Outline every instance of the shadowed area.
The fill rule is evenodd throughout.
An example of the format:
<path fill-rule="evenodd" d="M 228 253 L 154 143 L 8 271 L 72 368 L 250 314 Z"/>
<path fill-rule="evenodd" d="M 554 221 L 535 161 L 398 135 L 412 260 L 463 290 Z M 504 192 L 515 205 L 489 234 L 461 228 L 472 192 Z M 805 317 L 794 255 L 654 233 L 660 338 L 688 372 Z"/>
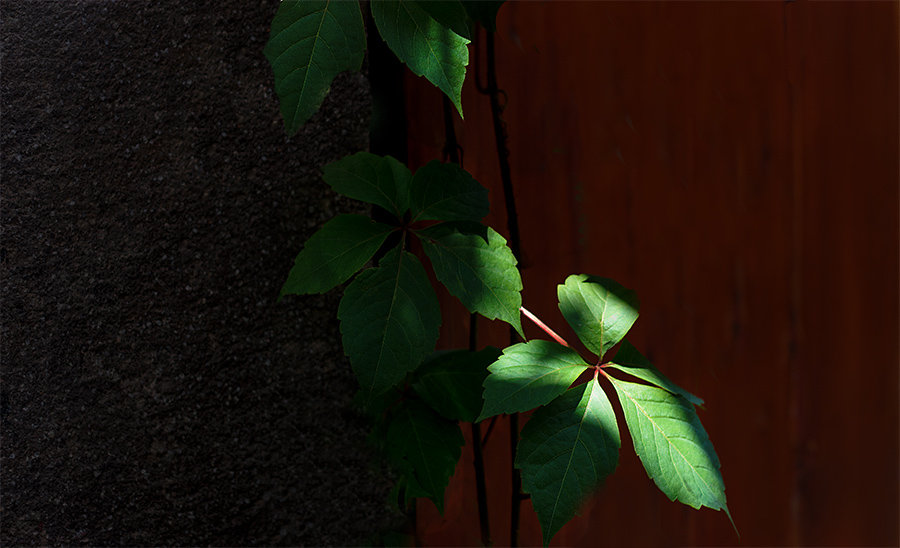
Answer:
<path fill-rule="evenodd" d="M 2 503 L 0 544 L 173 545 L 359 544 L 391 518 L 384 501 L 390 486 L 365 446 L 366 422 L 347 410 L 356 385 L 341 349 L 335 310 L 339 294 L 275 300 L 297 252 L 318 226 L 338 212 L 360 212 L 360 206 L 336 197 L 319 177 L 320 166 L 367 146 L 368 86 L 362 75 L 340 75 L 320 112 L 292 139 L 285 138 L 270 71 L 262 53 L 277 1 L 260 2 L 3 2 L 3 107 L 3 190 L 2 289 Z"/>

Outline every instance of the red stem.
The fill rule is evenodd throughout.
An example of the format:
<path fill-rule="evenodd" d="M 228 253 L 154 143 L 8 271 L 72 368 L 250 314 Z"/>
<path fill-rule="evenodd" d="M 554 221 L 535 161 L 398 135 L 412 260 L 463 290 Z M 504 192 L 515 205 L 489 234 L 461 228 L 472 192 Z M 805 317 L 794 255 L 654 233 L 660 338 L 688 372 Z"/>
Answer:
<path fill-rule="evenodd" d="M 523 307 L 520 307 L 521 312 L 557 342 L 567 347 L 571 346 L 559 335 L 532 313 Z"/>

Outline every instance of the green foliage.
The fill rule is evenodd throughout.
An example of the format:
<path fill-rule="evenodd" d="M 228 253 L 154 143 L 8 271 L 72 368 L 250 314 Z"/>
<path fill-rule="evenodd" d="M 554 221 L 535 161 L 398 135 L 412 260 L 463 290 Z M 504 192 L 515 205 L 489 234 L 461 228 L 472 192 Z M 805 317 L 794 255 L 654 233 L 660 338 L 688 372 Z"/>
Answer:
<path fill-rule="evenodd" d="M 468 59 L 467 45 L 469 41 L 434 19 L 428 12 L 433 11 L 440 11 L 436 8 L 423 9 L 421 3 L 414 0 L 378 0 L 370 3 L 373 18 L 380 34 L 390 48 L 400 60 L 406 64 L 415 75 L 424 76 L 448 96 L 462 116 L 461 91 Z M 449 14 L 449 10 L 442 8 L 440 12 Z"/>
<path fill-rule="evenodd" d="M 620 399 L 635 446 L 649 476 L 670 498 L 697 508 L 701 506 L 727 510 L 718 459 L 693 407 L 702 402 L 663 375 L 627 341 L 623 343 L 614 363 L 590 366 L 573 350 L 553 342 L 536 340 L 506 348 L 503 354 L 490 368 L 484 387 L 484 407 L 479 420 L 500 413 L 511 413 L 539 407 L 522 432 L 516 466 L 522 469 L 523 490 L 530 494 L 547 544 L 560 527 L 574 516 L 581 501 L 614 470 L 620 443 L 615 415 L 596 379 L 601 373 L 611 381 Z M 638 317 L 636 293 L 611 280 L 587 275 L 573 275 L 558 290 L 560 309 L 586 347 L 601 356 L 621 340 Z M 649 386 L 615 379 L 606 372 L 615 370 L 624 372 L 657 386 Z M 568 388 L 586 369 L 595 369 L 594 381 Z"/>
<path fill-rule="evenodd" d="M 281 101 L 281 112 L 284 119 L 287 132 L 292 135 L 316 112 L 327 94 L 334 77 L 341 72 L 348 70 L 360 70 L 366 45 L 364 26 L 358 3 L 333 0 L 283 0 L 273 20 L 269 39 L 264 52 L 273 69 L 275 80 L 275 90 Z"/>
<path fill-rule="evenodd" d="M 486 239 L 477 233 L 460 232 L 460 225 L 443 223 L 419 232 L 425 252 L 429 258 L 439 281 L 472 312 L 476 312 L 490 319 L 500 319 L 510 324 L 521 334 L 522 330 L 520 315 L 522 282 L 516 264 L 516 260 L 505 239 L 492 229 L 487 228 Z"/>
<path fill-rule="evenodd" d="M 479 222 L 489 211 L 488 191 L 466 172 L 454 164 L 443 164 L 437 161 L 432 161 L 417 171 L 413 178 L 410 200 L 411 213 L 414 221 L 419 220 L 470 221 Z"/>
<path fill-rule="evenodd" d="M 323 293 L 357 276 L 347 286 L 338 309 L 344 348 L 361 388 L 355 399 L 376 422 L 372 439 L 399 473 L 394 500 L 427 497 L 443 510 L 444 491 L 460 457 L 463 440 L 458 421 L 478 421 L 500 414 L 536 410 L 521 433 L 515 464 L 522 472 L 522 489 L 530 495 L 542 529 L 545 545 L 577 512 L 581 504 L 616 468 L 621 441 L 615 413 L 597 378 L 608 378 L 621 404 L 634 447 L 650 478 L 670 499 L 697 508 L 705 506 L 728 513 L 719 461 L 695 409 L 704 402 L 671 381 L 624 338 L 639 315 L 636 293 L 611 280 L 582 274 L 570 276 L 558 287 L 559 309 L 586 348 L 600 358 L 593 366 L 574 350 L 555 342 L 532 340 L 500 349 L 434 351 L 442 316 L 431 280 L 419 258 L 409 252 L 412 239 L 418 239 L 438 281 L 471 312 L 509 323 L 524 338 L 520 317 L 522 282 L 516 259 L 503 236 L 480 222 L 489 213 L 488 191 L 459 166 L 432 161 L 414 174 L 396 159 L 360 152 L 324 166 L 323 179 L 338 193 L 382 208 L 391 219 L 382 223 L 360 215 L 338 215 L 313 235 L 298 255 L 280 294 Z M 276 14 L 265 53 L 272 66 L 287 132 L 294 133 L 316 111 L 338 72 L 361 68 L 366 37 L 358 2 L 342 0 L 284 0 Z M 500 0 L 371 0 L 370 7 L 378 32 L 401 61 L 445 92 L 461 114 L 461 90 L 468 61 L 468 46 L 476 22 L 493 32 Z M 614 361 L 601 363 L 608 350 L 622 342 Z M 590 381 L 572 386 L 586 370 L 594 373 Z M 646 384 L 611 377 L 617 371 Z M 375 257 L 376 265 L 363 269 Z"/>
<path fill-rule="evenodd" d="M 411 386 L 418 396 L 446 419 L 474 422 L 482 408 L 481 387 L 487 375 L 487 367 L 499 357 L 501 351 L 493 347 L 488 347 L 480 351 L 458 350 L 438 352 L 423 362 L 417 370 Z"/>
<path fill-rule="evenodd" d="M 422 265 L 414 255 L 396 248 L 386 254 L 378 267 L 363 271 L 347 288 L 338 310 L 344 347 L 365 394 L 372 396 L 383 392 L 404 378 L 406 374 L 416 368 L 433 349 L 438 337 L 441 320 L 439 304 Z"/>
<path fill-rule="evenodd" d="M 619 349 L 612 362 L 606 364 L 608 368 L 615 369 L 631 375 L 637 378 L 664 389 L 676 395 L 680 395 L 695 405 L 703 405 L 703 400 L 678 386 L 659 371 L 627 340 L 623 340 Z"/>
<path fill-rule="evenodd" d="M 590 351 L 601 357 L 623 338 L 638 317 L 638 301 L 635 293 L 608 279 L 581 274 L 569 276 L 563 285 L 558 285 L 559 308 L 566 320 L 572 327 L 579 338 Z"/>
<path fill-rule="evenodd" d="M 501 413 L 512 413 L 526 411 L 548 403 L 565 392 L 578 377 L 583 372 L 589 367 L 574 350 L 553 342 L 541 340 L 534 340 L 529 342 L 514 345 L 505 349 L 502 356 L 488 368 L 491 374 L 484 382 L 484 408 L 479 417 L 479 421 Z"/>
<path fill-rule="evenodd" d="M 410 186 L 412 175 L 409 169 L 391 156 L 382 157 L 366 152 L 360 152 L 327 165 L 323 170 L 323 178 L 336 192 L 355 199 L 380 206 L 400 219 L 408 209 Z"/>
<path fill-rule="evenodd" d="M 516 466 L 522 470 L 522 485 L 524 491 L 531 494 L 532 503 L 540 521 L 546 546 L 557 531 L 575 515 L 584 499 L 597 489 L 604 479 L 614 471 L 618 460 L 618 451 L 621 444 L 614 411 L 608 399 L 595 379 L 569 390 L 545 407 L 540 408 L 522 430 L 517 452 Z"/>
<path fill-rule="evenodd" d="M 433 500 L 439 511 L 443 512 L 443 496 L 445 488 L 456 467 L 464 440 L 458 424 L 454 421 L 443 418 L 422 402 L 415 400 L 408 400 L 401 403 L 388 426 L 385 445 L 388 458 L 403 476 L 407 494 L 407 500 L 412 496 L 418 497 L 423 496 Z"/>
<path fill-rule="evenodd" d="M 610 378 L 618 394 L 633 441 L 635 450 L 643 464 L 647 473 L 660 489 L 673 501 L 679 501 L 694 508 L 706 506 L 716 510 L 723 509 L 731 517 L 726 505 L 725 488 L 720 472 L 720 462 L 692 404 L 686 399 L 659 388 Z"/>
<path fill-rule="evenodd" d="M 417 0 L 416 3 L 436 21 L 459 36 L 471 40 L 472 36 L 469 20 L 469 15 L 466 8 L 460 0 Z"/>
<path fill-rule="evenodd" d="M 309 239 L 297 258 L 280 295 L 297 294 L 323 293 L 344 282 L 363 267 L 381 246 L 395 227 L 376 222 L 365 216 L 347 214 L 334 217 Z"/>

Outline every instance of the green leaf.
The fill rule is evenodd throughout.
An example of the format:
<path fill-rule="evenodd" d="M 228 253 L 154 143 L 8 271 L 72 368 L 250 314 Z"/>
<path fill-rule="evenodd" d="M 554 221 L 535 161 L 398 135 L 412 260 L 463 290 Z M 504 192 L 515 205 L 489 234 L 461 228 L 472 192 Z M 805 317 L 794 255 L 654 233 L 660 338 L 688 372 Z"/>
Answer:
<path fill-rule="evenodd" d="M 448 420 L 441 417 L 423 403 L 415 400 L 407 400 L 401 406 L 389 425 L 386 440 L 386 447 L 388 458 L 401 472 L 408 476 L 406 487 L 410 496 L 426 496 L 434 502 L 440 512 L 443 511 L 444 491 L 460 457 L 464 439 L 457 422 Z"/>
<path fill-rule="evenodd" d="M 468 63 L 468 40 L 449 30 L 433 18 L 413 0 L 382 0 L 370 3 L 373 17 L 379 32 L 392 51 L 418 76 L 424 76 L 448 96 L 462 116 L 461 97 L 461 90 L 465 75 L 465 68 Z"/>
<path fill-rule="evenodd" d="M 459 0 L 416 0 L 416 3 L 436 21 L 456 34 L 469 40 L 472 40 L 471 30 L 468 22 L 469 16 L 466 9 Z"/>
<path fill-rule="evenodd" d="M 482 407 L 481 391 L 483 382 L 487 376 L 487 367 L 499 357 L 500 350 L 491 346 L 480 351 L 458 350 L 437 352 L 425 361 L 416 371 L 412 386 L 416 393 L 435 410 L 447 419 L 474 422 Z"/>
<path fill-rule="evenodd" d="M 390 156 L 381 157 L 367 152 L 359 152 L 327 165 L 323 170 L 323 179 L 337 192 L 354 199 L 377 205 L 394 214 L 399 220 L 409 208 L 409 189 L 412 175 L 409 169 L 399 161 Z"/>
<path fill-rule="evenodd" d="M 347 288 L 338 309 L 344 349 L 359 380 L 365 401 L 390 388 L 416 367 L 433 350 L 438 337 L 441 318 L 438 301 L 424 268 L 415 256 L 395 248 L 383 257 L 379 267 L 363 271 Z"/>
<path fill-rule="evenodd" d="M 484 382 L 484 407 L 478 419 L 480 421 L 488 417 L 502 413 L 508 414 L 525 411 L 547 404 L 566 391 L 582 372 L 589 367 L 574 350 L 553 342 L 542 340 L 533 340 L 528 342 L 514 345 L 504 349 L 502 356 L 489 367 L 490 374 Z"/>
<path fill-rule="evenodd" d="M 488 196 L 488 190 L 481 185 L 467 172 L 455 164 L 433 160 L 418 170 L 412 178 L 410 206 L 413 220 L 479 221 L 489 213 L 490 206 Z"/>
<path fill-rule="evenodd" d="M 498 11 L 503 4 L 505 0 L 465 0 L 464 6 L 471 19 L 480 23 L 486 29 L 491 32 L 496 31 L 496 16 Z"/>
<path fill-rule="evenodd" d="M 677 500 L 694 508 L 706 506 L 716 510 L 723 509 L 731 520 L 730 513 L 727 508 L 724 483 L 719 470 L 720 462 L 692 404 L 685 399 L 660 388 L 609 378 L 617 392 L 636 451 L 647 473 L 660 489 L 673 501 Z"/>
<path fill-rule="evenodd" d="M 522 430 L 515 465 L 522 470 L 522 488 L 530 496 L 542 528 L 544 544 L 547 545 L 556 532 L 576 514 L 583 501 L 601 485 L 605 478 L 615 470 L 618 459 L 618 451 L 621 444 L 614 411 L 606 395 L 595 379 L 569 390 L 547 406 L 537 410 Z"/>
<path fill-rule="evenodd" d="M 581 274 L 569 276 L 564 285 L 558 285 L 559 308 L 580 339 L 590 351 L 601 357 L 612 347 L 622 339 L 638 317 L 639 302 L 635 293 L 623 287 L 613 280 Z"/>
<path fill-rule="evenodd" d="M 366 216 L 346 214 L 337 216 L 329 221 L 307 241 L 303 249 L 296 258 L 287 280 L 282 288 L 280 295 L 322 293 L 347 280 L 362 267 L 372 257 L 395 227 L 373 221 Z"/>
<path fill-rule="evenodd" d="M 506 240 L 492 229 L 487 228 L 487 241 L 477 234 L 461 233 L 458 226 L 444 223 L 419 231 L 425 252 L 430 259 L 437 279 L 472 312 L 476 312 L 490 319 L 498 318 L 510 324 L 522 335 L 520 312 L 522 283 L 514 255 L 506 244 Z"/>
<path fill-rule="evenodd" d="M 606 367 L 621 371 L 685 398 L 695 405 L 703 405 L 703 400 L 678 386 L 657 369 L 627 340 L 623 340 L 618 352 L 611 362 Z"/>
<path fill-rule="evenodd" d="M 263 51 L 273 68 L 276 92 L 280 99 L 280 106 L 287 132 L 293 134 L 316 112 L 327 94 L 334 77 L 345 70 L 361 70 L 366 44 L 364 25 L 358 3 L 338 0 L 286 0 L 281 3 L 272 23 L 269 41 Z"/>

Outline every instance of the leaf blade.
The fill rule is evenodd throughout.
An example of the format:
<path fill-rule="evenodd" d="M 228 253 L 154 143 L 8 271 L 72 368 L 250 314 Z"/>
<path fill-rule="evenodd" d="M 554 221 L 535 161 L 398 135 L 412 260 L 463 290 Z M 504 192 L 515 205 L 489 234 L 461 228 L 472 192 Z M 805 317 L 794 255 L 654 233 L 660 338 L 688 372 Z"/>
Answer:
<path fill-rule="evenodd" d="M 574 350 L 553 342 L 541 340 L 533 340 L 525 343 L 520 343 L 506 348 L 496 362 L 489 366 L 490 374 L 484 382 L 484 406 L 477 421 L 502 413 L 508 414 L 525 411 L 547 404 L 565 392 L 584 370 L 589 367 Z"/>
<path fill-rule="evenodd" d="M 410 185 L 410 209 L 414 220 L 471 221 L 478 222 L 489 213 L 490 207 L 487 190 L 467 172 L 455 164 L 433 160 L 416 171 Z"/>
<path fill-rule="evenodd" d="M 661 372 L 625 338 L 612 362 L 608 363 L 606 367 L 618 370 L 650 383 L 671 393 L 682 396 L 695 405 L 703 405 L 703 400 L 677 385 Z"/>
<path fill-rule="evenodd" d="M 457 350 L 438 352 L 429 357 L 416 371 L 412 386 L 413 390 L 436 411 L 447 419 L 474 423 L 482 407 L 481 391 L 483 383 L 488 374 L 487 367 L 500 356 L 500 349 L 488 347 L 479 351 Z"/>
<path fill-rule="evenodd" d="M 433 18 L 414 1 L 406 0 L 385 0 L 371 3 L 372 15 L 379 32 L 392 51 L 418 76 L 424 76 L 450 98 L 462 117 L 461 90 L 465 75 L 465 69 L 468 64 L 468 40 L 446 28 Z"/>
<path fill-rule="evenodd" d="M 412 254 L 395 248 L 382 257 L 380 266 L 363 271 L 347 288 L 338 309 L 344 349 L 360 382 L 364 403 L 388 389 L 420 364 L 423 358 L 433 350 L 438 337 L 441 320 L 439 304 L 422 265 Z"/>
<path fill-rule="evenodd" d="M 341 72 L 349 70 L 360 70 L 365 50 L 365 36 L 364 25 L 358 3 L 333 0 L 285 0 L 280 4 L 272 23 L 269 40 L 263 51 L 275 74 L 275 89 L 280 101 L 280 106 L 287 133 L 293 134 L 318 110 L 335 76 Z"/>
<path fill-rule="evenodd" d="M 303 249 L 298 255 L 285 283 L 279 295 L 323 293 L 344 282 L 360 269 L 377 251 L 395 227 L 376 222 L 364 216 L 349 214 L 335 216 L 329 221 L 307 241 Z"/>
<path fill-rule="evenodd" d="M 382 157 L 368 152 L 359 152 L 326 165 L 323 170 L 323 179 L 337 192 L 354 199 L 377 205 L 394 214 L 398 219 L 402 218 L 409 206 L 409 190 L 412 174 L 406 166 L 391 156 Z"/>
<path fill-rule="evenodd" d="M 467 10 L 460 0 L 415 0 L 419 7 L 444 27 L 452 31 L 456 34 L 468 40 L 472 40 L 472 36 L 468 21 L 469 17 Z"/>
<path fill-rule="evenodd" d="M 639 303 L 636 294 L 610 279 L 581 274 L 568 276 L 564 284 L 558 285 L 559 308 L 565 318 L 588 349 L 600 357 L 622 339 L 638 317 Z"/>
<path fill-rule="evenodd" d="M 505 239 L 492 229 L 487 228 L 487 241 L 478 234 L 461 232 L 458 227 L 448 224 L 441 224 L 419 231 L 424 250 L 431 262 L 437 279 L 473 313 L 478 313 L 489 319 L 499 319 L 510 324 L 522 335 L 520 311 L 522 283 L 520 274 L 516 266 L 517 262 Z"/>
<path fill-rule="evenodd" d="M 705 506 L 716 510 L 723 509 L 731 520 L 726 500 L 724 483 L 720 471 L 720 462 L 692 404 L 684 398 L 657 387 L 627 382 L 609 377 L 616 391 L 624 412 L 628 427 L 631 432 L 635 449 L 648 475 L 670 500 L 679 501 L 694 508 Z"/>
<path fill-rule="evenodd" d="M 387 429 L 386 442 L 387 456 L 392 463 L 410 478 L 407 484 L 409 491 L 407 499 L 411 496 L 426 496 L 434 502 L 440 512 L 443 512 L 444 491 L 455 469 L 460 456 L 464 439 L 458 423 L 442 418 L 421 402 L 414 400 L 408 400 L 403 403 Z"/>
<path fill-rule="evenodd" d="M 536 411 L 522 430 L 515 465 L 522 470 L 522 490 L 531 494 L 532 502 L 540 522 L 545 547 L 558 530 L 574 516 L 582 503 L 616 468 L 621 443 L 613 407 L 595 379 L 571 389 L 548 405 Z"/>

